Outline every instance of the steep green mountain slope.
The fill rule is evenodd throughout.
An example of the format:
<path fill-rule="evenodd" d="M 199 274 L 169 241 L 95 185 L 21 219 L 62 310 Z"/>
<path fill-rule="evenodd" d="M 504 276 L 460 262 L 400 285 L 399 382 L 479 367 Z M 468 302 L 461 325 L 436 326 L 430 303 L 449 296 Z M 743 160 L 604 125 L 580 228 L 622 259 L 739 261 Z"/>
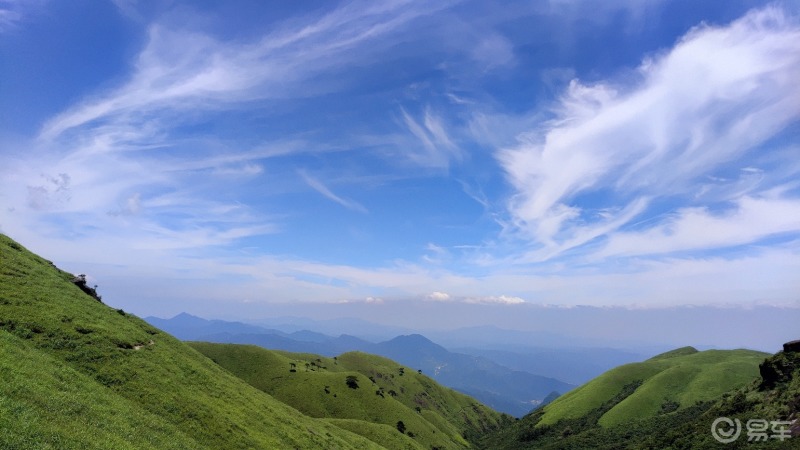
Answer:
<path fill-rule="evenodd" d="M 0 234 L 0 449 L 71 448 L 210 448 L 379 448 L 375 443 L 330 422 L 308 417 L 237 378 L 185 344 L 121 310 L 115 310 L 99 302 L 71 283 L 72 275 L 59 270 L 47 261 L 29 252 L 8 237 Z"/>
<path fill-rule="evenodd" d="M 659 355 L 643 362 L 627 364 L 608 371 L 584 385 L 560 397 L 544 408 L 539 425 L 553 424 L 561 419 L 578 418 L 612 399 L 626 386 L 638 385 L 632 393 L 604 413 L 598 420 L 600 426 L 612 426 L 690 406 L 698 402 L 711 400 L 731 389 L 741 387 L 758 375 L 758 364 L 769 354 L 747 350 L 711 350 L 700 352 L 689 346 Z"/>
<path fill-rule="evenodd" d="M 191 438 L 183 434 L 178 427 L 143 409 L 137 404 L 117 395 L 109 394 L 108 389 L 82 373 L 73 369 L 67 364 L 38 350 L 27 342 L 5 331 L 0 331 L 0 419 L 0 447 L 5 448 L 157 448 L 172 449 L 187 448 L 196 444 Z"/>
<path fill-rule="evenodd" d="M 469 441 L 510 421 L 510 417 L 504 417 L 464 395 L 439 385 L 432 379 L 386 358 L 359 352 L 346 353 L 334 358 L 327 358 L 316 355 L 267 350 L 258 346 L 229 344 L 190 343 L 194 348 L 254 386 L 313 417 L 335 418 L 334 423 L 381 443 L 388 442 L 386 435 L 396 441 L 392 446 L 398 448 L 461 448 L 469 446 Z M 397 440 L 397 436 L 404 436 L 410 440 Z"/>
<path fill-rule="evenodd" d="M 743 386 L 729 390 L 708 401 L 700 401 L 691 405 L 672 410 L 677 404 L 664 402 L 665 408 L 655 415 L 631 418 L 627 421 L 611 425 L 603 425 L 598 422 L 612 410 L 626 406 L 626 400 L 632 397 L 645 385 L 641 381 L 623 377 L 627 370 L 640 376 L 644 371 L 639 365 L 636 373 L 624 365 L 604 375 L 615 374 L 622 379 L 617 380 L 620 389 L 610 397 L 600 393 L 607 389 L 607 385 L 600 383 L 593 385 L 597 389 L 596 398 L 607 398 L 602 403 L 578 417 L 564 418 L 549 424 L 541 423 L 547 408 L 533 413 L 512 425 L 485 437 L 480 446 L 489 449 L 561 449 L 565 448 L 638 449 L 755 448 L 800 448 L 800 422 L 796 421 L 800 415 L 800 354 L 795 351 L 781 352 L 755 365 L 756 376 Z M 792 429 L 794 437 L 781 440 L 771 437 L 764 442 L 748 442 L 747 421 L 754 419 L 762 419 L 767 421 L 795 421 Z M 739 421 L 740 437 L 732 443 L 720 444 L 711 433 L 712 423 L 721 416 Z M 705 353 L 686 348 L 658 356 L 646 362 L 649 366 L 658 361 L 680 361 L 688 357 L 696 358 Z M 719 384 L 730 378 L 733 374 L 716 371 Z M 732 351 L 732 359 L 737 359 L 746 355 L 741 351 Z M 595 380 L 578 389 L 589 389 Z M 627 406 L 637 407 L 637 403 L 628 403 Z"/>

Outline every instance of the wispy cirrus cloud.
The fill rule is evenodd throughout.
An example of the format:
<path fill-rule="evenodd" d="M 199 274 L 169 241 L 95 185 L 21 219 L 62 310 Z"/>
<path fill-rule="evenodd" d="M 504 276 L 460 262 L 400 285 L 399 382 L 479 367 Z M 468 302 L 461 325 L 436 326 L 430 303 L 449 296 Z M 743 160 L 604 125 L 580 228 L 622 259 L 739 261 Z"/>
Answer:
<path fill-rule="evenodd" d="M 341 4 L 321 14 L 309 15 L 273 25 L 257 36 L 244 40 L 226 40 L 198 28 L 191 28 L 191 9 L 183 9 L 178 23 L 175 15 L 164 14 L 146 27 L 146 42 L 131 66 L 131 72 L 123 84 L 96 92 L 44 122 L 37 139 L 25 144 L 29 149 L 6 161 L 3 189 L 15 219 L 3 222 L 17 222 L 26 207 L 34 209 L 25 212 L 29 227 L 48 219 L 42 214 L 62 215 L 62 231 L 82 229 L 89 223 L 117 228 L 117 232 L 134 232 L 113 221 L 149 220 L 139 231 L 149 230 L 156 240 L 171 234 L 180 242 L 179 247 L 230 242 L 231 238 L 274 232 L 278 227 L 262 212 L 248 206 L 235 187 L 265 175 L 264 160 L 332 150 L 331 144 L 280 138 L 272 141 L 262 136 L 240 144 L 236 131 L 205 132 L 196 125 L 212 122 L 224 114 L 245 112 L 291 98 L 306 98 L 341 89 L 352 74 L 351 67 L 393 43 L 390 38 L 415 20 L 449 6 L 447 1 L 434 7 L 400 0 L 376 4 L 358 1 Z M 350 209 L 366 212 L 364 206 L 336 195 L 316 179 L 306 176 L 305 182 L 324 195 Z M 241 212 L 216 220 L 210 212 L 221 210 Z M 52 183 L 64 174 L 70 180 L 68 190 Z M 280 180 L 272 175 L 272 191 L 281 191 Z M 135 12 L 136 4 L 121 2 L 128 14 Z M 136 241 L 147 240 L 141 233 L 136 233 Z M 53 233 L 57 228 L 51 224 L 46 227 Z"/>
<path fill-rule="evenodd" d="M 27 16 L 38 13 L 49 0 L 0 0 L 0 34 L 7 33 L 12 31 L 21 25 Z"/>
<path fill-rule="evenodd" d="M 140 14 L 138 1 L 114 1 L 137 35 L 115 48 L 143 46 L 133 58 L 108 70 L 115 77 L 87 96 L 43 120 L 40 132 L 29 141 L 10 147 L 0 124 L 0 225 L 3 231 L 69 267 L 95 266 L 121 286 L 146 276 L 152 283 L 116 292 L 134 304 L 147 297 L 156 312 L 165 298 L 181 298 L 182 305 L 306 301 L 343 302 L 356 298 L 438 300 L 443 304 L 659 305 L 754 301 L 796 303 L 798 189 L 791 183 L 800 173 L 797 145 L 782 133 L 798 120 L 797 19 L 776 7 L 755 11 L 728 26 L 700 26 L 675 42 L 675 24 L 661 24 L 644 40 L 668 46 L 633 70 L 605 65 L 595 47 L 620 21 L 638 39 L 640 20 L 656 2 L 612 1 L 588 13 L 581 2 L 519 3 L 500 9 L 475 3 L 395 1 L 376 3 L 362 0 L 277 11 L 253 8 L 269 20 L 240 31 L 240 15 L 217 14 L 217 5 L 168 3 Z M 541 42 L 517 26 L 525 18 L 549 36 Z M 579 73 L 599 79 L 611 72 L 606 81 L 573 81 L 556 99 L 550 97 Z M 653 49 L 634 41 L 622 44 L 629 56 Z M 318 194 L 340 206 L 302 215 L 319 203 Z M 706 251 L 738 245 L 735 255 Z M 369 188 L 367 203 L 354 187 Z M 770 237 L 789 244 L 785 249 L 771 244 Z M 764 284 L 777 287 L 759 298 Z M 567 26 L 581 20 L 590 30 Z"/>
<path fill-rule="evenodd" d="M 518 145 L 499 151 L 497 156 L 516 192 L 508 204 L 513 229 L 532 240 L 541 258 L 549 258 L 596 238 L 607 237 L 639 217 L 653 200 L 675 197 L 689 198 L 701 184 L 698 180 L 725 169 L 745 155 L 750 155 L 800 117 L 800 87 L 793 81 L 800 76 L 800 55 L 795 44 L 800 37 L 800 27 L 796 20 L 775 7 L 754 11 L 725 27 L 700 26 L 692 30 L 671 49 L 642 62 L 635 82 L 628 84 L 596 83 L 589 86 L 574 80 L 555 107 L 556 117 L 538 129 L 520 136 Z M 761 236 L 768 233 L 770 218 L 747 224 L 754 230 L 736 236 Z M 604 195 L 607 205 L 587 207 L 582 197 Z M 774 217 L 789 198 L 777 198 L 773 208 L 764 209 Z M 711 239 L 715 246 L 737 245 L 741 240 Z M 648 238 L 664 238 L 666 233 L 653 231 Z M 695 206 L 702 207 L 707 199 L 700 197 Z M 622 237 L 608 245 L 621 247 Z M 792 231 L 799 231 L 799 226 L 786 224 Z M 651 226 L 664 230 L 657 220 Z M 679 238 L 667 241 L 677 245 Z M 749 204 L 746 198 L 735 200 Z"/>
<path fill-rule="evenodd" d="M 330 84 L 314 78 L 321 74 L 340 73 L 353 62 L 363 60 L 364 54 L 378 50 L 387 43 L 383 38 L 401 29 L 414 19 L 448 6 L 444 3 L 434 8 L 400 0 L 385 3 L 351 2 L 299 26 L 279 28 L 251 42 L 226 42 L 201 32 L 182 29 L 174 24 L 154 24 L 149 27 L 147 44 L 136 60 L 134 72 L 128 82 L 116 89 L 83 102 L 50 120 L 42 129 L 42 138 L 49 139 L 75 127 L 109 120 L 122 115 L 127 120 L 147 121 L 147 112 L 225 109 L 234 103 L 264 99 L 279 99 L 289 97 L 305 97 L 314 92 L 323 93 Z"/>
<path fill-rule="evenodd" d="M 298 170 L 298 173 L 302 179 L 306 182 L 306 184 L 326 198 L 335 202 L 351 210 L 363 213 L 368 213 L 368 210 L 361 204 L 353 200 L 345 198 L 335 194 L 326 186 L 322 182 L 308 174 L 305 170 Z"/>
<path fill-rule="evenodd" d="M 415 119 L 405 109 L 401 109 L 403 122 L 410 132 L 422 145 L 421 151 L 408 150 L 407 157 L 423 166 L 437 168 L 447 168 L 452 160 L 459 160 L 463 158 L 463 154 L 459 148 L 452 140 L 446 130 L 441 118 L 427 108 L 420 120 Z"/>

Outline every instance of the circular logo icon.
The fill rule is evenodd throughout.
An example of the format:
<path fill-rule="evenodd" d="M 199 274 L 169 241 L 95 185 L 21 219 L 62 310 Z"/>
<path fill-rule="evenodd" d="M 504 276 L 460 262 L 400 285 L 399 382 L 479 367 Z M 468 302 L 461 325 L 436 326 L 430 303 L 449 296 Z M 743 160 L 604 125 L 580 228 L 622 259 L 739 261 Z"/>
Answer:
<path fill-rule="evenodd" d="M 739 419 L 732 419 L 725 417 L 720 417 L 715 419 L 711 426 L 711 432 L 714 439 L 721 443 L 725 444 L 733 442 L 737 440 L 741 433 L 741 423 Z"/>

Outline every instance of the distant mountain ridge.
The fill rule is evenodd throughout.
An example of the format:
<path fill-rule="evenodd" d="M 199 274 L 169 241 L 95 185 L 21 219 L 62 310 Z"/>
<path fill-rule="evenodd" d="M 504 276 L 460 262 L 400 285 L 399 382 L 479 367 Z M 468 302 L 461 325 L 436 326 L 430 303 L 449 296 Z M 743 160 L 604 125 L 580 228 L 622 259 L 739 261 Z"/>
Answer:
<path fill-rule="evenodd" d="M 237 322 L 232 322 L 220 320 L 211 320 L 205 319 L 183 312 L 169 319 L 163 319 L 155 317 L 147 317 L 143 319 L 152 325 L 162 329 L 169 329 L 169 333 L 182 340 L 197 340 L 200 336 L 228 333 L 229 334 L 272 334 L 280 336 L 289 336 L 289 334 L 283 332 L 275 329 L 269 329 L 264 327 Z"/>
<path fill-rule="evenodd" d="M 353 336 L 343 335 L 333 337 L 307 330 L 299 330 L 291 333 L 235 322 L 208 320 L 182 313 L 172 319 L 144 318 L 150 323 L 175 334 L 185 340 L 257 345 L 268 349 L 311 353 L 332 357 L 346 352 L 360 351 L 383 356 L 428 374 L 442 384 L 474 397 L 490 407 L 517 417 L 523 416 L 539 405 L 545 398 L 554 393 L 563 394 L 576 386 L 550 377 L 541 376 L 518 370 L 512 370 L 487 358 L 452 352 L 419 334 L 402 335 L 383 342 L 375 343 Z"/>
<path fill-rule="evenodd" d="M 546 397 L 554 392 L 561 394 L 571 390 L 574 386 L 555 379 L 509 369 L 486 358 L 451 352 L 421 335 L 400 336 L 370 348 L 372 352 L 420 369 L 434 377 L 439 382 L 470 395 L 499 410 L 520 417 L 539 405 Z"/>

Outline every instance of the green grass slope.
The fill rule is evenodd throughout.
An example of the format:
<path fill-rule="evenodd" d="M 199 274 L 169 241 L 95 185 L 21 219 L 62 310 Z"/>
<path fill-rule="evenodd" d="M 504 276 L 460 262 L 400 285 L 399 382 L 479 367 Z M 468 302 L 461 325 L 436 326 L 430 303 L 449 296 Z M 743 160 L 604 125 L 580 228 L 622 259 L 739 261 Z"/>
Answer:
<path fill-rule="evenodd" d="M 486 449 L 584 449 L 749 449 L 753 448 L 774 449 L 800 449 L 800 364 L 800 352 L 786 350 L 764 360 L 759 367 L 761 374 L 745 386 L 725 393 L 711 401 L 698 403 L 680 410 L 610 427 L 598 427 L 596 419 L 631 393 L 631 389 L 624 390 L 607 403 L 578 419 L 564 419 L 553 425 L 537 426 L 537 412 L 518 422 L 487 437 L 482 443 Z M 782 440 L 770 437 L 765 441 L 748 441 L 747 422 L 754 419 L 792 423 L 788 430 L 791 436 Z M 717 442 L 711 432 L 712 423 L 721 417 L 739 421 L 741 434 L 734 442 L 724 444 Z M 771 428 L 767 432 L 768 436 L 778 436 Z"/>
<path fill-rule="evenodd" d="M 399 433 L 396 427 L 382 424 L 378 424 L 356 419 L 338 419 L 330 418 L 324 420 L 339 427 L 360 435 L 380 444 L 387 449 L 406 450 L 427 450 L 427 448 L 408 435 Z"/>
<path fill-rule="evenodd" d="M 800 449 L 800 358 L 800 354 L 796 350 L 782 352 L 759 361 L 756 370 L 757 375 L 744 385 L 725 392 L 708 401 L 702 401 L 670 411 L 662 411 L 655 415 L 633 418 L 623 423 L 601 426 L 600 419 L 632 397 L 646 385 L 647 380 L 630 380 L 614 395 L 579 417 L 561 419 L 551 425 L 540 423 L 547 411 L 539 410 L 481 440 L 479 447 L 492 450 L 513 449 L 710 449 L 764 448 L 769 449 Z M 748 442 L 747 422 L 752 419 L 794 422 L 791 429 L 792 437 L 783 441 L 770 437 L 766 442 Z M 720 416 L 739 420 L 742 429 L 739 439 L 732 443 L 722 444 L 716 441 L 711 432 L 712 423 Z M 645 362 L 664 361 L 674 358 L 702 357 L 704 365 L 728 359 L 724 353 L 687 351 L 682 349 L 650 359 Z M 703 380 L 700 384 L 713 381 L 711 377 L 681 377 L 679 372 L 675 379 Z M 650 377 L 650 381 L 676 367 L 681 368 L 686 362 L 679 364 L 673 361 L 671 367 Z M 743 351 L 733 351 L 733 362 L 743 355 Z M 609 374 L 620 374 L 615 368 Z M 735 370 L 735 364 L 727 368 Z"/>
<path fill-rule="evenodd" d="M 266 350 L 258 346 L 202 343 L 197 342 L 189 344 L 208 357 L 255 387 L 313 417 L 343 419 L 347 420 L 333 422 L 391 448 L 415 448 L 407 446 L 414 444 L 423 448 L 462 448 L 471 446 L 469 441 L 511 420 L 478 403 L 474 399 L 439 385 L 430 378 L 382 357 L 358 352 L 345 353 L 336 358 L 326 358 L 315 355 Z M 385 435 L 386 430 L 392 431 L 391 442 Z M 404 425 L 402 434 L 398 429 L 398 421 Z M 396 437 L 413 438 L 400 440 Z"/>
<path fill-rule="evenodd" d="M 47 261 L 31 253 L 6 236 L 0 234 L 0 449 L 71 448 L 189 448 L 197 449 L 284 448 L 379 448 L 375 443 L 329 422 L 308 417 L 237 378 L 188 346 L 131 315 L 102 304 L 71 283 L 72 275 L 59 270 Z"/>
<path fill-rule="evenodd" d="M 578 418 L 606 403 L 631 383 L 641 383 L 632 393 L 614 405 L 597 420 L 600 426 L 612 426 L 688 407 L 698 402 L 712 400 L 725 392 L 745 385 L 758 375 L 758 365 L 769 354 L 748 350 L 711 350 L 700 352 L 688 347 L 661 354 L 643 362 L 624 365 L 610 370 L 582 386 L 560 397 L 544 408 L 539 425 L 553 424 L 562 419 Z"/>
<path fill-rule="evenodd" d="M 197 443 L 182 433 L 178 427 L 141 408 L 136 404 L 118 395 L 109 395 L 106 388 L 58 359 L 38 351 L 25 341 L 5 331 L 0 331 L 0 370 L 2 381 L 0 385 L 0 448 L 34 448 L 49 449 L 72 448 L 102 449 L 109 448 L 124 449 L 147 448 L 179 449 L 188 448 Z"/>
<path fill-rule="evenodd" d="M 673 422 L 673 426 L 659 433 L 642 434 L 642 440 L 637 443 L 639 448 L 665 448 L 669 445 L 675 448 L 739 448 L 744 449 L 757 448 L 780 449 L 800 449 L 800 353 L 796 351 L 783 351 L 766 359 L 760 366 L 761 376 L 741 388 L 725 393 L 713 402 L 709 402 L 698 408 L 694 415 L 686 420 Z M 792 437 L 782 440 L 770 437 L 764 442 L 748 442 L 747 431 L 747 422 L 752 419 L 772 421 L 794 422 L 789 428 Z M 723 445 L 715 441 L 710 431 L 714 420 L 720 417 L 725 417 L 735 420 L 739 420 L 742 425 L 742 433 L 735 442 Z M 768 435 L 775 436 L 774 431 L 770 428 Z"/>

